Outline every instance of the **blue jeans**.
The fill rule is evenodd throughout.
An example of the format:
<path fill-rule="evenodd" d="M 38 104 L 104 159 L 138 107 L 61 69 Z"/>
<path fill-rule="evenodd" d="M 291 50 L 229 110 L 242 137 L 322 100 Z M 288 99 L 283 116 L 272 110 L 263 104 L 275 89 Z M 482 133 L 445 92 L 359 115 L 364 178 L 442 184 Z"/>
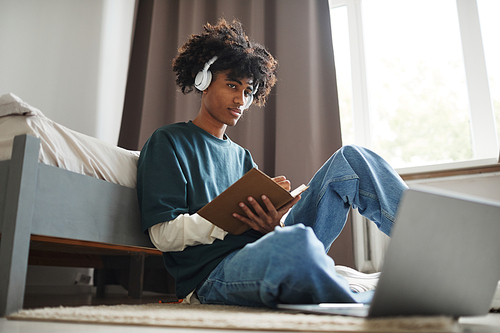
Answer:
<path fill-rule="evenodd" d="M 369 303 L 374 292 L 355 293 L 351 291 L 346 280 L 335 273 L 335 263 L 326 253 L 345 225 L 350 206 L 357 208 L 360 213 L 375 223 L 380 230 L 390 236 L 399 201 L 407 187 L 397 173 L 379 156 L 367 149 L 356 146 L 344 146 L 331 157 L 314 176 L 309 184 L 310 188 L 302 195 L 302 199 L 293 207 L 285 222 L 286 228 L 278 228 L 252 243 L 226 257 L 211 273 L 206 280 L 196 291 L 201 303 L 275 307 L 278 303 L 311 304 L 326 302 L 356 302 Z"/>

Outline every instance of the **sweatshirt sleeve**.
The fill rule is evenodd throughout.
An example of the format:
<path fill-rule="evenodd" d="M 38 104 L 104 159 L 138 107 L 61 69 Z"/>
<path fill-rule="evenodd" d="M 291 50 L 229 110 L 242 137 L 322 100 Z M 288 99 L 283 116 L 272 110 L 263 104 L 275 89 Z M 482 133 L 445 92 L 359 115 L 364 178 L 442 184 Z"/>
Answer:
<path fill-rule="evenodd" d="M 211 244 L 217 239 L 222 240 L 228 233 L 197 214 L 190 215 L 188 214 L 181 214 L 173 220 L 157 224 L 148 229 L 151 240 L 157 249 L 163 252 L 175 252 L 184 250 L 188 246 L 192 246 L 202 244 Z"/>

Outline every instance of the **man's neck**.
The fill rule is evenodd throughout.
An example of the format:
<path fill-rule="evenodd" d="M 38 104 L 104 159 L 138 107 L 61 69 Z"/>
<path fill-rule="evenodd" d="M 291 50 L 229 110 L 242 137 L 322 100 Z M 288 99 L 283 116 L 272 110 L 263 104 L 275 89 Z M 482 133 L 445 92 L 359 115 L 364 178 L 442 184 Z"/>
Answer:
<path fill-rule="evenodd" d="M 224 139 L 224 135 L 227 127 L 227 125 L 223 124 L 222 125 L 218 123 L 212 122 L 208 119 L 203 119 L 202 115 L 198 113 L 198 115 L 192 122 L 193 124 L 211 134 L 216 137 L 220 139 Z"/>

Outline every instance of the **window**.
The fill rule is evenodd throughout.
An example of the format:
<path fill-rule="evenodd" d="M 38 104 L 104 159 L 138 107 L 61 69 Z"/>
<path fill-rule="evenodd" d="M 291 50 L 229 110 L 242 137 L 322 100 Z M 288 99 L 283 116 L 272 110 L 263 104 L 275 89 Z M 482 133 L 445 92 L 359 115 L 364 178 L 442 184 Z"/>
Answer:
<path fill-rule="evenodd" d="M 477 164 L 492 163 L 498 160 L 498 135 L 500 128 L 499 63 L 500 49 L 494 35 L 500 28 L 494 14 L 500 12 L 500 2 L 491 0 L 454 0 L 330 0 L 332 34 L 339 96 L 343 144 L 354 143 L 369 147 L 381 155 L 402 173 L 430 169 L 448 168 L 472 161 Z"/>
<path fill-rule="evenodd" d="M 496 122 L 496 129 L 498 137 L 498 141 L 500 142 L 500 62 L 497 60 L 500 59 L 500 49 L 498 41 L 498 31 L 500 31 L 500 22 L 498 19 L 498 13 L 500 13 L 500 1 L 490 0 L 478 0 L 479 17 L 480 21 L 486 62 L 486 66 L 488 70 L 489 82 Z"/>

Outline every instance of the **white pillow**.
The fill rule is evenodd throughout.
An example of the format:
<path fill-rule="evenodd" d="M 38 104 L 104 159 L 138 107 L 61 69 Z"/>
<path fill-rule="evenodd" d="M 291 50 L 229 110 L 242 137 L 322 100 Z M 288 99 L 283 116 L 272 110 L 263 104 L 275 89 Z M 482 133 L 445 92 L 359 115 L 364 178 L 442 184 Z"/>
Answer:
<path fill-rule="evenodd" d="M 0 100 L 0 117 L 12 115 L 36 116 L 41 117 L 45 117 L 43 113 L 39 110 L 31 106 L 23 101 L 18 97 L 11 93 L 1 95 Z"/>

